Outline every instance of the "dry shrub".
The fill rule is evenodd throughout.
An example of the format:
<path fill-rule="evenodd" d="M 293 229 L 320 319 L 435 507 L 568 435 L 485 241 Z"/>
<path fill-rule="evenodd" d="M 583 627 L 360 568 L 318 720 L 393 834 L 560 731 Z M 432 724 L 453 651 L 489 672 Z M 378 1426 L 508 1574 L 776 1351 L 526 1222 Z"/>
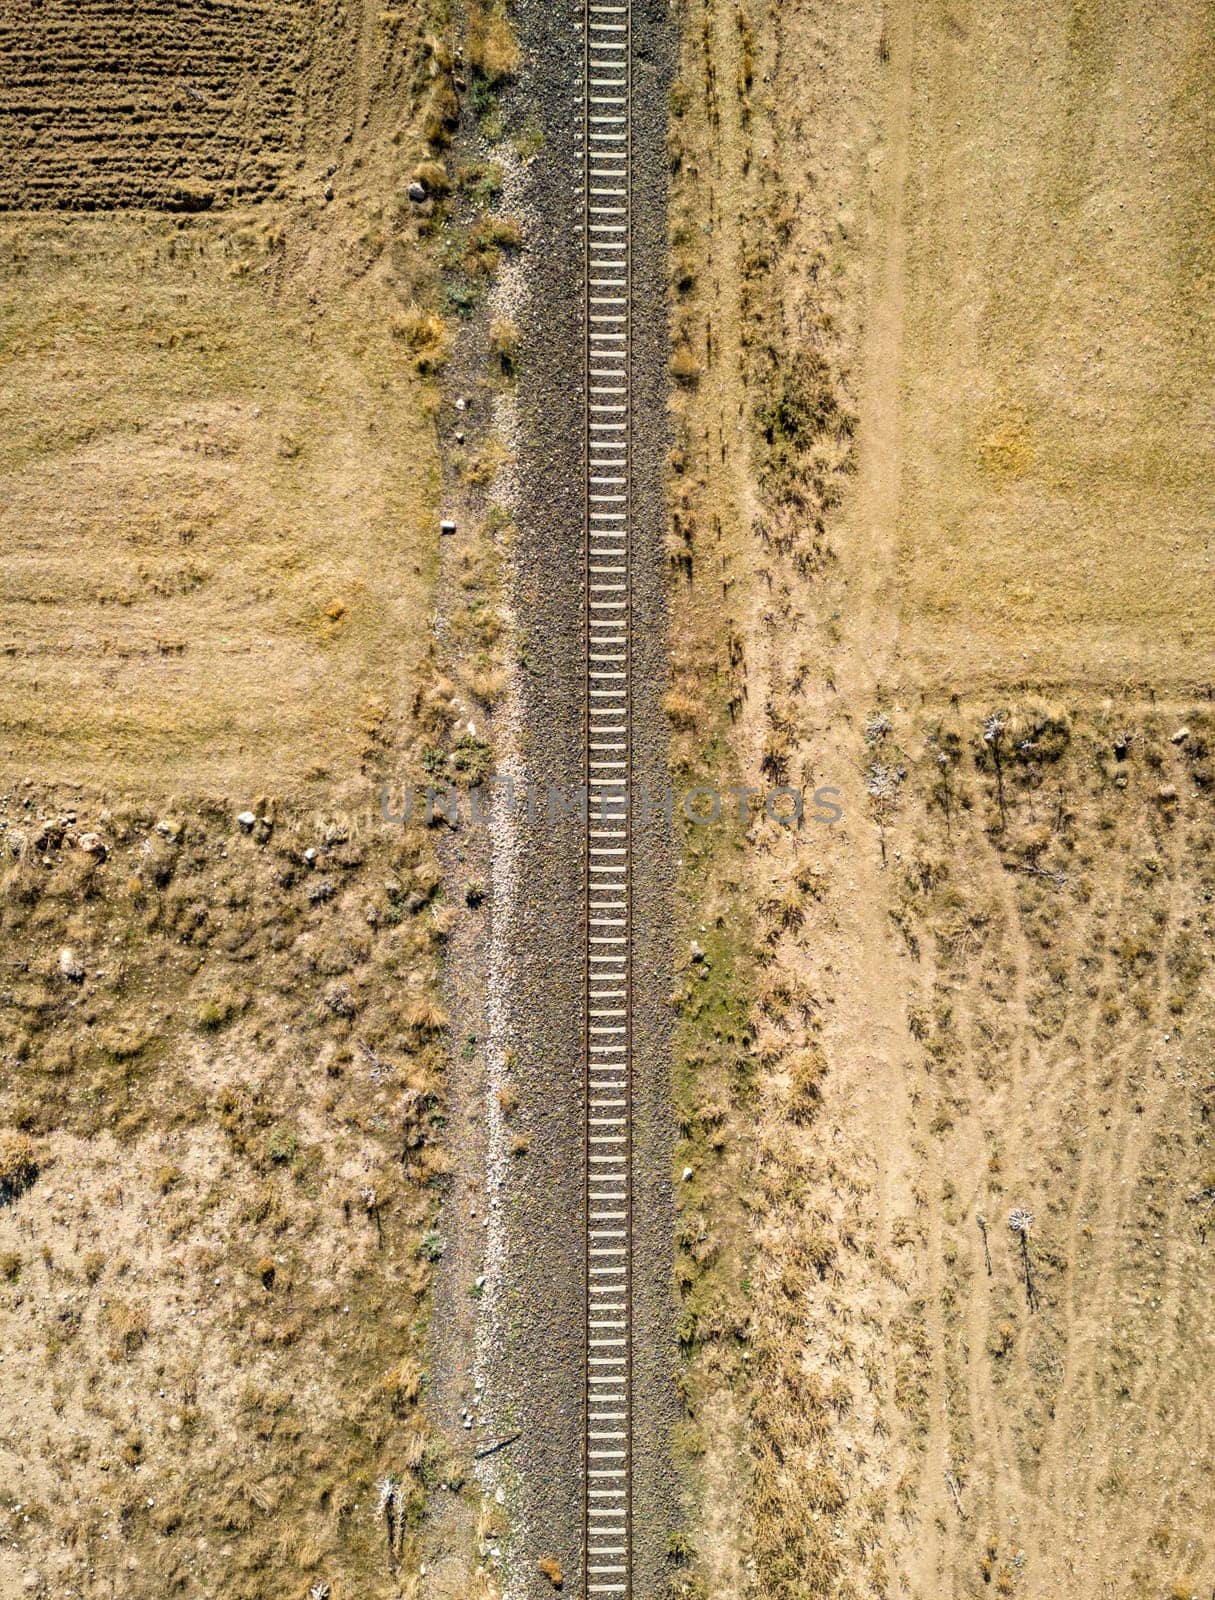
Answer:
<path fill-rule="evenodd" d="M 413 170 L 412 179 L 422 184 L 430 195 L 443 196 L 451 191 L 451 181 L 447 170 L 443 163 L 433 160 L 427 160 L 418 164 Z"/>
<path fill-rule="evenodd" d="M 114 1340 L 110 1353 L 113 1360 L 127 1359 L 138 1350 L 148 1337 L 150 1326 L 146 1308 L 120 1301 L 114 1301 L 106 1308 L 105 1321 Z"/>
<path fill-rule="evenodd" d="M 523 236 L 519 224 L 510 217 L 490 217 L 483 220 L 470 235 L 464 263 L 468 273 L 490 277 L 496 272 L 503 252 L 516 252 L 522 248 Z"/>
<path fill-rule="evenodd" d="M 437 372 L 446 364 L 450 349 L 450 339 L 444 319 L 436 313 L 425 311 L 415 303 L 411 303 L 404 312 L 393 318 L 392 331 L 394 336 L 403 340 L 414 355 L 415 369 L 422 374 Z"/>
<path fill-rule="evenodd" d="M 29 1137 L 23 1133 L 11 1131 L 0 1137 L 0 1204 L 7 1204 L 16 1198 L 32 1184 L 37 1175 L 37 1167 L 33 1145 Z"/>
<path fill-rule="evenodd" d="M 405 1012 L 405 1021 L 407 1028 L 420 1035 L 432 1035 L 438 1033 L 447 1026 L 448 1018 L 446 1013 L 438 1002 L 428 997 L 419 997 L 411 1001 Z"/>
<path fill-rule="evenodd" d="M 467 46 L 468 61 L 474 73 L 491 87 L 505 83 L 517 73 L 520 62 L 520 49 L 509 19 L 500 7 L 474 3 L 470 10 Z"/>
<path fill-rule="evenodd" d="M 501 669 L 491 668 L 475 672 L 469 679 L 469 689 L 476 699 L 490 709 L 500 703 L 506 691 L 507 681 L 505 673 Z"/>
<path fill-rule="evenodd" d="M 826 1070 L 826 1061 L 817 1049 L 805 1049 L 797 1053 L 790 1064 L 787 1103 L 788 1114 L 794 1123 L 803 1126 L 811 1121 L 817 1111 L 822 1099 L 822 1083 Z"/>
<path fill-rule="evenodd" d="M 423 134 L 426 141 L 433 149 L 447 148 L 451 141 L 451 134 L 459 124 L 459 103 L 451 83 L 444 77 L 436 83 L 432 91 L 423 124 Z"/>
<path fill-rule="evenodd" d="M 676 382 L 684 388 L 693 388 L 698 385 L 701 374 L 700 362 L 690 346 L 684 344 L 677 347 L 671 359 L 671 372 Z"/>
<path fill-rule="evenodd" d="M 418 1401 L 424 1376 L 423 1368 L 415 1361 L 406 1357 L 387 1371 L 382 1380 L 382 1390 L 392 1410 L 398 1414 L 406 1413 Z"/>
<path fill-rule="evenodd" d="M 490 332 L 490 345 L 491 351 L 504 375 L 512 377 L 516 373 L 519 342 L 518 330 L 510 318 L 500 317 L 494 320 Z"/>
<path fill-rule="evenodd" d="M 678 687 L 668 692 L 662 703 L 674 729 L 681 732 L 694 732 L 697 726 L 700 709 L 699 702 L 688 692 Z"/>

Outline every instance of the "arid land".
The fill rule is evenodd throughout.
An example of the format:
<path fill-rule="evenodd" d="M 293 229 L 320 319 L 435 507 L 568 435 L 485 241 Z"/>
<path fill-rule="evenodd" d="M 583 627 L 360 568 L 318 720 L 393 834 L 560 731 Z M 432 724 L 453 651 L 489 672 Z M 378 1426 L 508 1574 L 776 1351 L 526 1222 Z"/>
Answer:
<path fill-rule="evenodd" d="M 575 1371 L 574 1314 L 577 1259 L 542 1247 L 580 1181 L 561 1046 L 577 1034 L 562 976 L 574 948 L 552 845 L 382 820 L 381 784 L 476 781 L 494 766 L 557 777 L 578 740 L 574 597 L 554 591 L 575 458 L 560 341 L 578 318 L 560 283 L 576 21 L 539 4 L 169 4 L 16 0 L 0 27 L 0 530 L 0 1597 L 528 1597 L 577 1590 Z M 1211 166 L 1215 21 L 1202 4 L 784 4 L 683 0 L 667 128 L 645 126 L 644 557 L 647 770 L 690 783 L 838 788 L 840 822 L 690 829 L 646 860 L 643 1457 L 639 1520 L 647 1598 L 1205 1600 L 1215 1586 L 1212 1420 L 1215 1038 Z M 662 121 L 669 17 L 651 7 L 644 70 Z"/>

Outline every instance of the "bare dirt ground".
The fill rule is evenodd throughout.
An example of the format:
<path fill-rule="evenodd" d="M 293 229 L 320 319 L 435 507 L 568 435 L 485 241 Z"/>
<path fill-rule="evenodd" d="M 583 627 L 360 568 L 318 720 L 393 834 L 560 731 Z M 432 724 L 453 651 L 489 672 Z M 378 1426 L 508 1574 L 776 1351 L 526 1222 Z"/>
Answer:
<path fill-rule="evenodd" d="M 1192 294 L 1206 228 L 1193 201 L 1209 139 L 1209 17 L 1184 5 L 1162 13 L 1076 7 L 986 18 L 959 6 L 759 11 L 689 6 L 674 137 L 686 212 L 673 237 L 683 447 L 674 481 L 672 556 L 680 586 L 670 707 L 686 769 L 842 788 L 843 822 L 786 836 L 768 826 L 685 857 L 695 905 L 685 927 L 710 957 L 687 968 L 676 1079 L 690 1166 L 679 1238 L 690 1381 L 685 1456 L 699 1499 L 687 1593 L 1205 1596 L 1212 1584 L 1210 1438 L 1200 1397 L 1212 1339 L 1208 1266 L 1211 954 L 1208 872 L 1209 489 L 1198 467 L 1211 388 L 1209 313 Z M 1032 1212 L 1024 1249 L 1007 1219 Z"/>

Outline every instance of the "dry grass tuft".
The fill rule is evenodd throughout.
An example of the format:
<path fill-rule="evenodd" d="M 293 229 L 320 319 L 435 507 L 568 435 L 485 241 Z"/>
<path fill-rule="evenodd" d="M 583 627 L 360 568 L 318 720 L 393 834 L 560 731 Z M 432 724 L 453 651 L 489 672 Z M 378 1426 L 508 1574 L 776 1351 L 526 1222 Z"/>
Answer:
<path fill-rule="evenodd" d="M 469 14 L 467 40 L 467 57 L 473 72 L 491 88 L 500 86 L 515 76 L 519 69 L 521 57 L 518 41 L 504 5 L 498 0 L 473 0 Z"/>
<path fill-rule="evenodd" d="M 112 1338 L 111 1355 L 114 1360 L 129 1359 L 143 1344 L 149 1336 L 150 1324 L 147 1308 L 115 1299 L 105 1309 L 105 1322 Z"/>
<path fill-rule="evenodd" d="M 33 1143 L 27 1134 L 8 1130 L 0 1138 L 0 1204 L 6 1204 L 15 1199 L 35 1181 L 38 1170 Z"/>

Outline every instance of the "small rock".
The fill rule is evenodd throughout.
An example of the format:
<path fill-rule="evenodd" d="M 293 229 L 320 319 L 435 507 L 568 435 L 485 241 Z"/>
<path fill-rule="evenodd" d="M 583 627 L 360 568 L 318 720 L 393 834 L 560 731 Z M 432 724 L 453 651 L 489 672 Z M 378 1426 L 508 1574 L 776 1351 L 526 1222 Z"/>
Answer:
<path fill-rule="evenodd" d="M 462 413 L 467 409 L 467 401 L 464 396 L 460 396 L 454 401 L 456 411 Z"/>
<path fill-rule="evenodd" d="M 182 823 L 177 818 L 164 818 L 155 823 L 155 832 L 171 842 L 175 842 L 180 837 L 182 830 Z"/>
<path fill-rule="evenodd" d="M 465 442 L 466 436 L 463 430 L 457 430 L 455 434 L 455 440 L 458 445 L 463 445 Z"/>
<path fill-rule="evenodd" d="M 494 1501 L 496 1505 L 501 1506 L 505 1504 L 505 1491 L 503 1485 L 499 1485 L 495 1488 L 494 1495 Z"/>
<path fill-rule="evenodd" d="M 1183 745 L 1190 739 L 1190 731 L 1188 727 L 1182 727 L 1175 732 L 1171 737 L 1171 743 L 1175 745 Z"/>
<path fill-rule="evenodd" d="M 482 1274 L 477 1276 L 474 1281 L 476 1289 L 479 1290 L 483 1289 L 487 1280 L 486 1275 Z"/>
<path fill-rule="evenodd" d="M 686 1182 L 691 1180 L 694 1174 L 693 1172 L 693 1168 L 686 1165 L 682 1172 L 682 1181 Z"/>
<path fill-rule="evenodd" d="M 440 531 L 441 535 L 448 536 L 454 535 L 457 531 L 457 525 L 455 521 L 449 519 L 445 519 L 440 522 Z"/>
<path fill-rule="evenodd" d="M 1178 798 L 1178 792 L 1175 785 L 1170 784 L 1166 784 L 1159 787 L 1157 792 L 1159 800 L 1164 803 L 1175 803 Z"/>
<path fill-rule="evenodd" d="M 107 853 L 107 847 L 101 836 L 95 832 L 86 832 L 79 835 L 76 842 L 79 849 L 85 853 L 94 857 L 100 861 L 105 861 Z"/>
<path fill-rule="evenodd" d="M 82 982 L 85 976 L 85 969 L 73 950 L 69 947 L 64 947 L 59 951 L 58 964 L 60 974 L 69 981 L 77 983 Z"/>
<path fill-rule="evenodd" d="M 334 198 L 334 190 L 331 183 L 326 183 L 324 190 L 324 197 L 327 202 L 332 202 Z"/>
<path fill-rule="evenodd" d="M 314 867 L 318 857 L 318 851 L 313 847 L 309 847 L 304 851 L 303 856 L 304 862 L 310 867 Z"/>
<path fill-rule="evenodd" d="M 428 194 L 425 185 L 419 181 L 415 180 L 409 184 L 407 192 L 409 200 L 417 205 L 426 201 Z"/>
<path fill-rule="evenodd" d="M 238 825 L 243 832 L 247 833 L 251 833 L 257 822 L 257 818 L 254 812 L 250 811 L 244 811 L 236 817 Z"/>
<path fill-rule="evenodd" d="M 705 953 L 702 947 L 697 941 L 693 940 L 690 945 L 690 953 L 691 961 L 698 964 L 704 962 L 705 958 Z"/>

